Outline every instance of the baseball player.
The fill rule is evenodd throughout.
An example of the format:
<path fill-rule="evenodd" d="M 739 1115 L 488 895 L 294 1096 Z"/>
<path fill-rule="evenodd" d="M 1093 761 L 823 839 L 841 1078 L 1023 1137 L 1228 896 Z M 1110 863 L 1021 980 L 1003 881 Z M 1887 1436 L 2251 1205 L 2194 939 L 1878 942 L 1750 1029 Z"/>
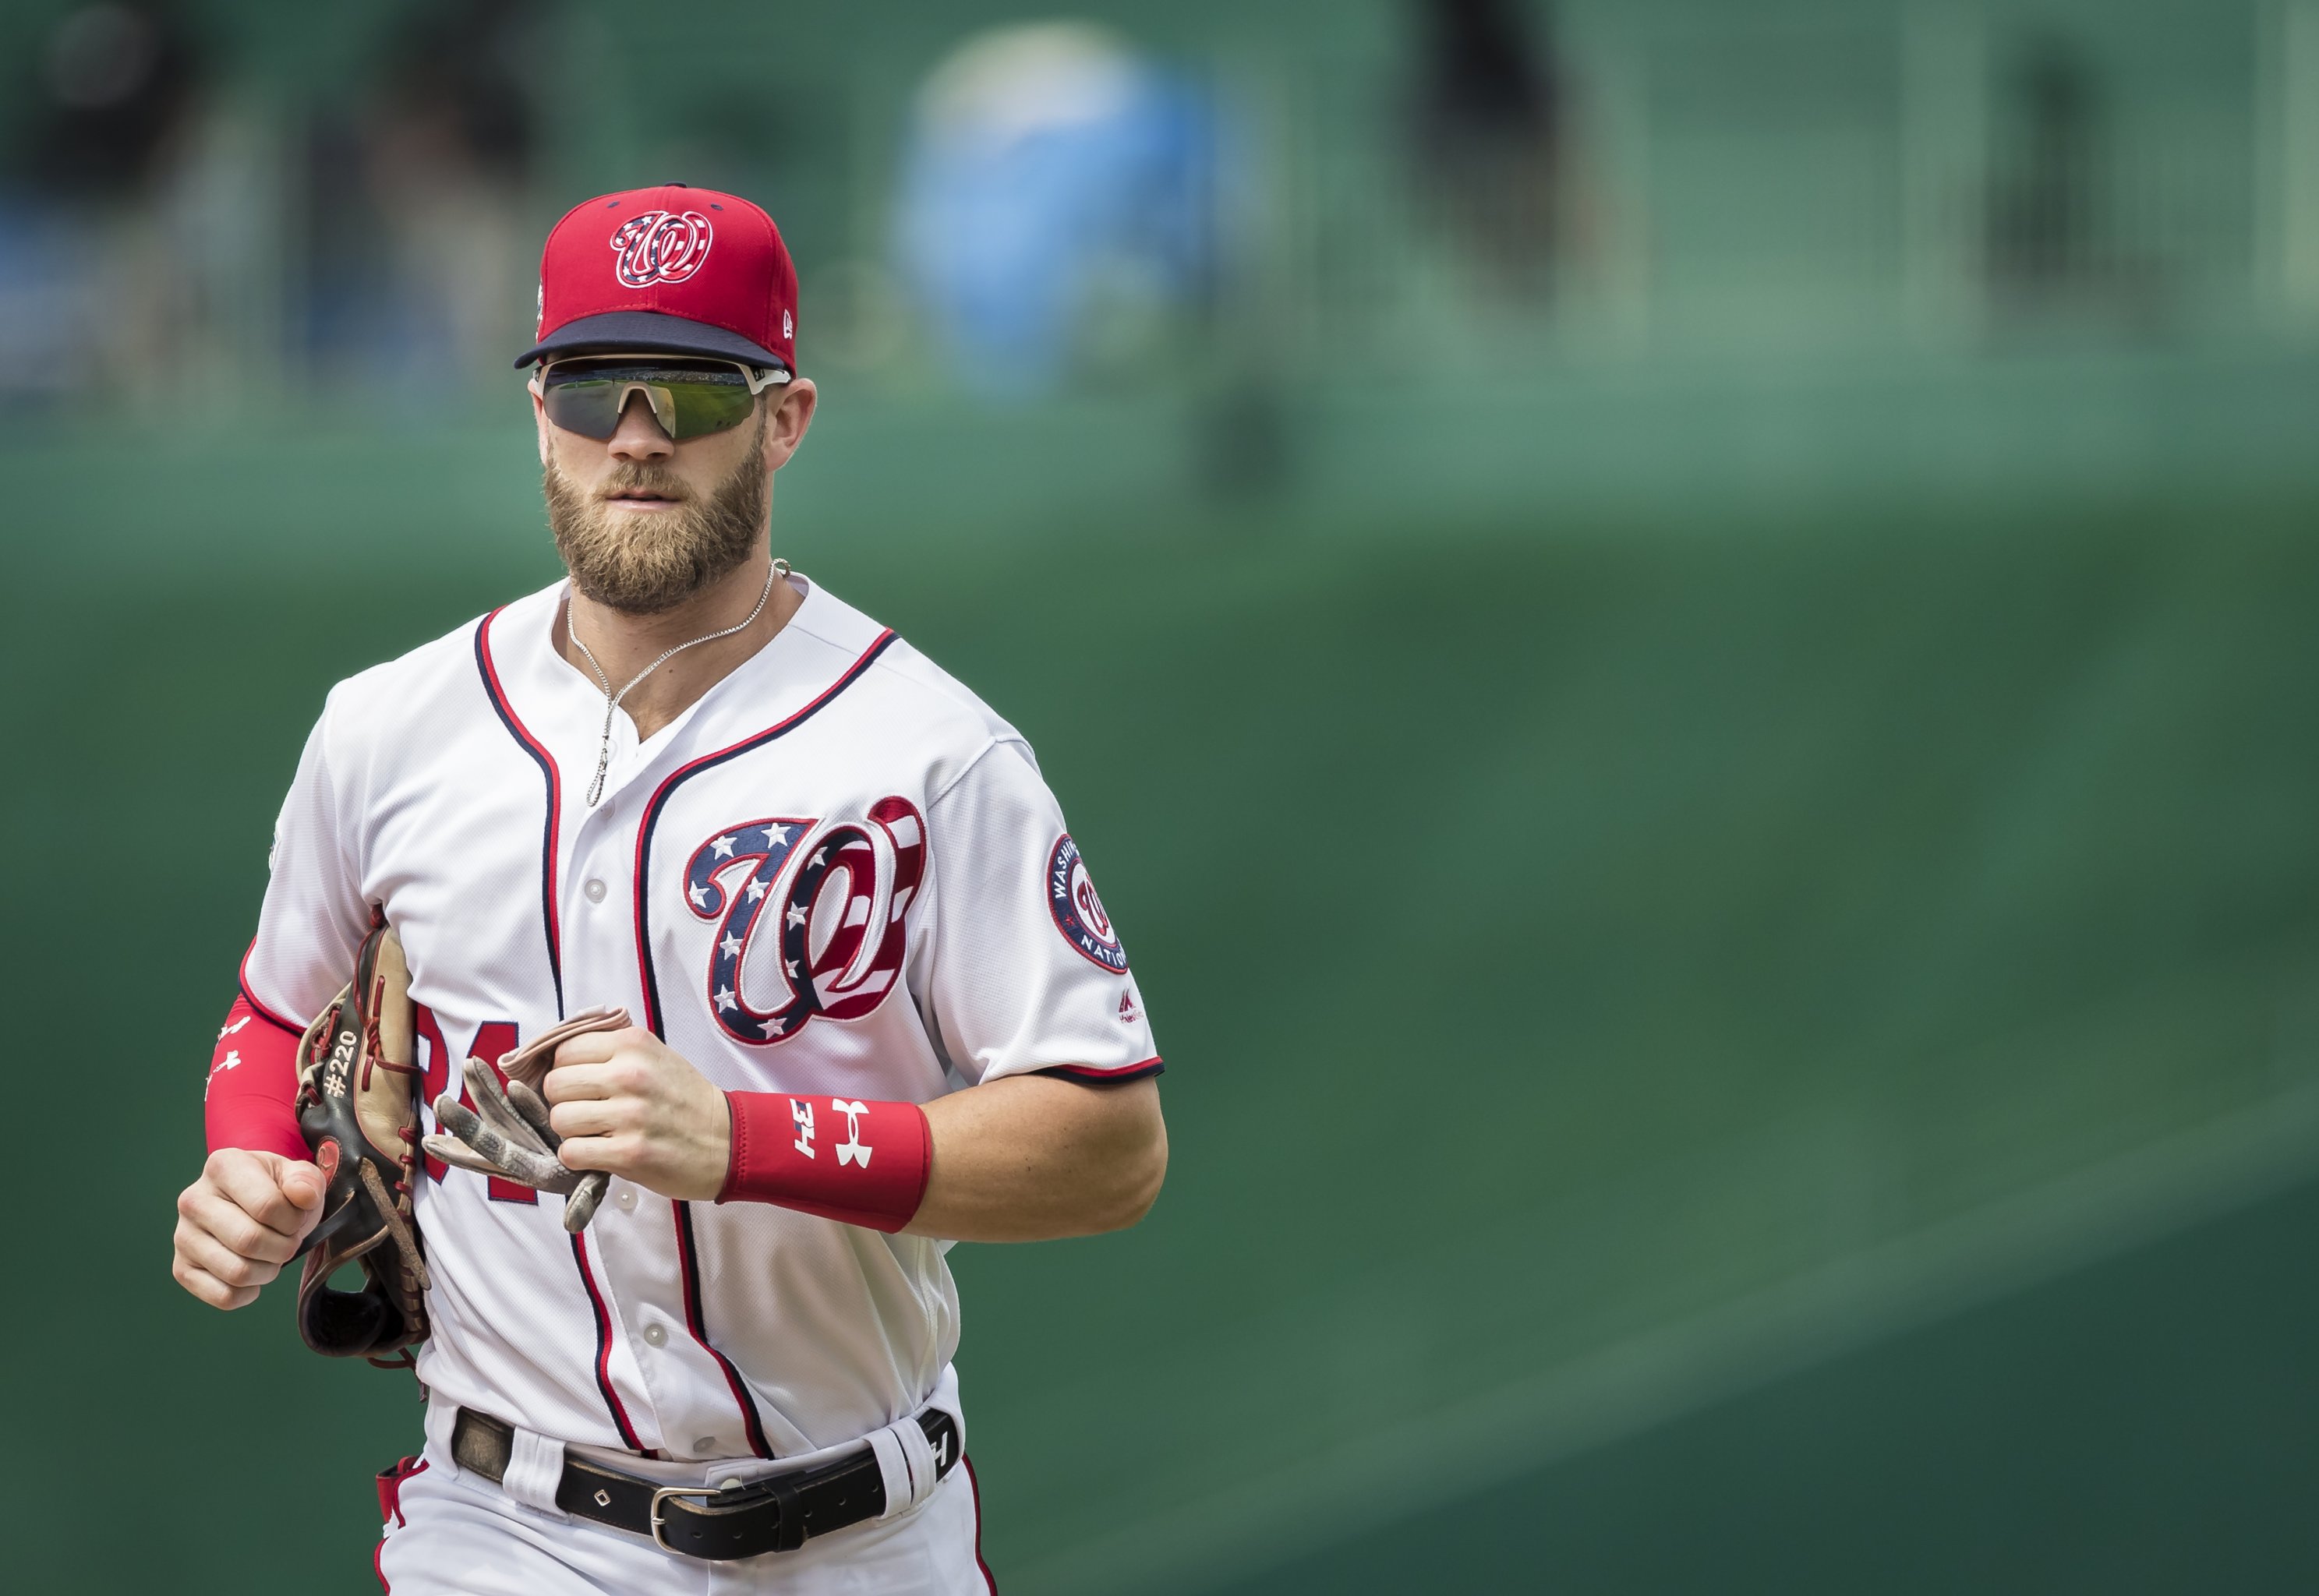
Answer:
<path fill-rule="evenodd" d="M 402 1294 L 334 1292 L 316 1247 L 301 1294 L 301 1329 L 325 1351 L 411 1346 L 427 1399 L 424 1448 L 381 1476 L 380 1579 L 391 1592 L 979 1591 L 989 1589 L 956 1374 L 960 1303 L 943 1255 L 953 1241 L 1060 1238 L 1132 1225 L 1154 1201 L 1167 1160 L 1152 1033 L 1123 946 L 1022 735 L 907 642 L 771 556 L 771 480 L 806 436 L 817 392 L 795 369 L 796 275 L 771 219 L 734 195 L 672 185 L 591 198 L 562 218 L 543 249 L 537 341 L 525 354 L 550 526 L 569 577 L 336 687 L 311 731 L 276 824 L 269 885 L 209 1075 L 206 1166 L 179 1199 L 174 1275 L 204 1303 L 240 1307 L 316 1238 L 402 1226 Z M 372 1114 L 389 1097 L 412 1105 L 409 1123 Z"/>

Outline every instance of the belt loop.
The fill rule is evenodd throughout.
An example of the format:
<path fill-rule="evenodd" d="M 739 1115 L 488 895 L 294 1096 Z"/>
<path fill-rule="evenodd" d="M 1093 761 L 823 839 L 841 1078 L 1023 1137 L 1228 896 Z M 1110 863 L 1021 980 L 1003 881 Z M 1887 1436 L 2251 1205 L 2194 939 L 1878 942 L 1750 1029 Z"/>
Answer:
<path fill-rule="evenodd" d="M 455 1436 L 461 1408 L 448 1401 L 435 1401 L 430 1395 L 425 1411 L 426 1454 L 437 1459 L 437 1466 L 456 1478 L 464 1470 L 456 1455 Z"/>
<path fill-rule="evenodd" d="M 555 1500 L 565 1465 L 564 1443 L 520 1428 L 515 1428 L 510 1459 L 501 1484 L 509 1498 L 560 1519 L 569 1517 Z"/>
<path fill-rule="evenodd" d="M 916 1509 L 931 1495 L 939 1477 L 937 1463 L 925 1430 L 916 1417 L 910 1417 L 873 1432 L 867 1438 L 878 1462 L 884 1488 L 885 1505 L 880 1519 L 890 1519 Z"/>
<path fill-rule="evenodd" d="M 792 1479 L 787 1476 L 776 1475 L 764 1482 L 774 1496 L 778 1510 L 774 1551 L 779 1552 L 795 1551 L 805 1544 L 807 1530 L 800 1495 Z"/>

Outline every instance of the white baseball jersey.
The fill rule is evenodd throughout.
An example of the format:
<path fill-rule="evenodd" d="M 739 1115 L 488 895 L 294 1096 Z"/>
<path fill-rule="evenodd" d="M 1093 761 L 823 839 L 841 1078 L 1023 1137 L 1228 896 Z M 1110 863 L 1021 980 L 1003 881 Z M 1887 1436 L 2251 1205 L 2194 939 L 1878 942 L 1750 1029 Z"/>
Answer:
<path fill-rule="evenodd" d="M 296 1023 L 318 1012 L 343 981 L 375 906 L 399 932 L 411 965 L 429 1099 L 458 1083 L 457 1059 L 497 1056 L 573 1011 L 622 1005 L 723 1088 L 791 1094 L 826 1150 L 848 1139 L 847 1100 L 927 1100 L 1008 1074 L 1060 1070 L 1087 1080 L 1127 1080 L 1160 1067 L 1124 952 L 1024 739 L 969 691 L 890 632 L 800 577 L 801 608 L 770 643 L 647 741 L 619 716 L 601 802 L 586 804 L 605 712 L 601 690 L 553 646 L 565 591 L 561 582 L 337 687 L 310 737 L 277 826 L 271 881 L 242 981 L 252 1004 Z M 437 1399 L 480 1409 L 557 1440 L 689 1458 L 787 1457 L 851 1441 L 916 1411 L 937 1390 L 960 1336 L 945 1243 L 870 1231 L 762 1204 L 676 1203 L 619 1179 L 582 1236 L 561 1229 L 561 1199 L 433 1163 L 416 1198 L 433 1285 L 419 1373 Z"/>

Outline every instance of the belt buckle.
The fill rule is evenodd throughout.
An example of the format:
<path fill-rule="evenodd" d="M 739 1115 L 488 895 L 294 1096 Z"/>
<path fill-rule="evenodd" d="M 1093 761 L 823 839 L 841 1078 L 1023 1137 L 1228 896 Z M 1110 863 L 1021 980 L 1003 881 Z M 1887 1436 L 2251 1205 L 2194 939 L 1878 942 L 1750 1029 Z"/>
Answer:
<path fill-rule="evenodd" d="M 650 1505 L 649 1520 L 652 1538 L 660 1548 L 679 1555 L 687 1555 L 672 1546 L 665 1539 L 663 1504 L 668 1499 L 677 1497 L 711 1498 L 722 1493 L 722 1487 L 706 1486 L 702 1487 L 661 1487 L 654 1490 Z"/>

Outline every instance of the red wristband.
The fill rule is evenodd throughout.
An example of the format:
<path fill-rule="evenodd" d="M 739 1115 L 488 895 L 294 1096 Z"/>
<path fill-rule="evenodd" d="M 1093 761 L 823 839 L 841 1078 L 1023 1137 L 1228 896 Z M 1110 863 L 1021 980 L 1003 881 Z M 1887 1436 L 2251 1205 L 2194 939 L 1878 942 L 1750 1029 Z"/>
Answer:
<path fill-rule="evenodd" d="M 212 1151 L 226 1148 L 276 1152 L 297 1161 L 311 1161 L 311 1154 L 298 1126 L 295 1112 L 297 1034 L 259 1011 L 239 994 L 228 1013 L 214 1050 L 205 1093 L 204 1114 L 207 1146 Z"/>
<path fill-rule="evenodd" d="M 764 1202 L 889 1233 L 900 1231 L 916 1214 L 925 1190 L 931 1166 L 931 1134 L 924 1112 L 914 1103 L 728 1091 L 732 1132 L 727 1177 L 717 1200 Z"/>

